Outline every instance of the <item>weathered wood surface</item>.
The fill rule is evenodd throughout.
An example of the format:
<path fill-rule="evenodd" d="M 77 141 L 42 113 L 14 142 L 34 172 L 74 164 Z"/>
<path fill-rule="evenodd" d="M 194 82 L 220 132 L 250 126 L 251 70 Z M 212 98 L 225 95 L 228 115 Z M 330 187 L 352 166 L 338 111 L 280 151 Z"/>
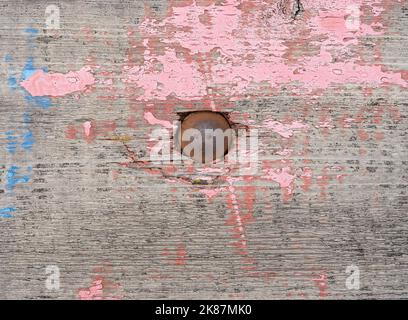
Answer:
<path fill-rule="evenodd" d="M 0 1 L 0 9 L 0 211 L 0 298 L 63 298 L 67 299 L 90 298 L 257 298 L 264 299 L 287 298 L 408 298 L 407 230 L 407 112 L 408 4 L 404 1 L 379 0 L 343 1 L 208 0 L 192 1 Z M 259 171 L 242 177 L 228 167 L 206 185 L 196 177 L 209 174 L 187 164 L 153 166 L 149 161 L 150 135 L 153 129 L 163 127 L 152 118 L 162 119 L 161 125 L 178 119 L 177 112 L 210 109 L 229 113 L 234 122 L 259 130 Z M 46 30 L 46 6 L 53 4 L 60 8 L 60 30 Z M 361 284 L 359 291 L 346 288 L 346 268 L 351 265 L 359 267 Z M 46 266 L 58 266 L 60 273 L 60 290 L 46 289 Z M 24 83 L 45 67 L 41 83 Z M 58 81 L 54 92 L 45 92 L 46 82 Z M 62 84 L 69 71 L 77 84 Z M 59 73 L 61 80 L 45 76 Z"/>

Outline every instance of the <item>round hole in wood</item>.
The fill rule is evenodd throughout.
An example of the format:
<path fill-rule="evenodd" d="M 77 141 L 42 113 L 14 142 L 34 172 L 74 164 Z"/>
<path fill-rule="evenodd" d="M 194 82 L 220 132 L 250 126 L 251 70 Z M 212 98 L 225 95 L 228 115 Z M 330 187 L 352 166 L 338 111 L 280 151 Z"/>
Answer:
<path fill-rule="evenodd" d="M 224 115 L 220 113 L 208 111 L 197 111 L 188 114 L 181 122 L 181 130 L 179 130 L 179 139 L 181 152 L 185 155 L 193 159 L 197 162 L 206 163 L 210 163 L 223 158 L 228 152 L 234 135 L 230 123 Z"/>

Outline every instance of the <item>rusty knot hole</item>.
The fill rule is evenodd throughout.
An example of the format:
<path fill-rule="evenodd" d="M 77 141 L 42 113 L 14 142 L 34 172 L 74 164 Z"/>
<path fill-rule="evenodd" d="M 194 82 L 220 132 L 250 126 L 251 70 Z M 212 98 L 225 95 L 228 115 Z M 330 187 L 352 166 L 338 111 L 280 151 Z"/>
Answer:
<path fill-rule="evenodd" d="M 231 148 L 235 132 L 225 114 L 217 112 L 205 111 L 196 111 L 181 116 L 181 124 L 178 133 L 177 139 L 180 152 L 185 156 L 192 158 L 196 162 L 207 164 L 213 163 L 225 157 Z"/>

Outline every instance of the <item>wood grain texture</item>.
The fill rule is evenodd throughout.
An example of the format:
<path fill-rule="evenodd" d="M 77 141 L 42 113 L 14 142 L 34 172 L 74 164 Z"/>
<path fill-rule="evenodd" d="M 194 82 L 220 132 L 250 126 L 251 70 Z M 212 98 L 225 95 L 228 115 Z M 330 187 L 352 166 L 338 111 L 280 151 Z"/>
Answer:
<path fill-rule="evenodd" d="M 0 299 L 77 299 L 81 298 L 162 299 L 283 299 L 408 298 L 407 150 L 408 6 L 406 1 L 357 1 L 359 27 L 350 31 L 345 28 L 352 1 L 140 1 L 0 1 L 0 209 L 4 209 L 0 222 Z M 145 120 L 147 112 L 164 121 L 176 121 L 180 112 L 212 109 L 228 113 L 235 123 L 259 130 L 259 171 L 242 177 L 229 167 L 204 184 L 201 169 L 184 163 L 158 166 L 149 162 L 150 135 L 156 127 Z M 76 72 L 86 66 L 96 81 L 86 89 L 57 97 L 33 97 L 20 83 L 42 67 L 48 74 Z M 46 7 L 52 3 L 60 7 L 60 30 L 46 30 Z M 60 290 L 46 289 L 46 266 L 57 265 L 60 271 Z M 359 266 L 361 289 L 349 290 L 345 284 L 349 265 Z M 276 123 L 288 128 L 297 120 L 308 128 L 304 130 L 289 129 L 289 136 L 280 135 Z M 192 18 L 198 9 L 201 26 Z M 199 28 L 216 30 L 202 34 L 194 29 Z M 286 182 L 280 181 L 287 169 Z"/>

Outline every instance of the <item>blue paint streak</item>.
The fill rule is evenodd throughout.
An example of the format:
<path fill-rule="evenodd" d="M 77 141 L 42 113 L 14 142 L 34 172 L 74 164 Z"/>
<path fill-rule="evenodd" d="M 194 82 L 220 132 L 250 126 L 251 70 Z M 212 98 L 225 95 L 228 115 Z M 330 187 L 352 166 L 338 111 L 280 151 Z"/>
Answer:
<path fill-rule="evenodd" d="M 48 68 L 46 67 L 40 68 L 36 68 L 34 65 L 34 58 L 32 57 L 28 57 L 30 58 L 27 58 L 25 65 L 22 71 L 21 81 L 26 80 L 33 74 L 38 70 L 42 70 L 46 73 L 48 72 Z"/>
<path fill-rule="evenodd" d="M 23 117 L 23 121 L 25 124 L 30 123 L 32 122 L 31 115 L 30 113 L 26 112 L 24 112 Z"/>
<path fill-rule="evenodd" d="M 7 151 L 11 154 L 15 154 L 17 146 L 17 144 L 18 144 L 16 140 L 15 133 L 14 131 L 8 131 L 4 134 L 6 134 L 7 145 L 6 146 Z"/>
<path fill-rule="evenodd" d="M 37 69 L 34 66 L 34 59 L 31 57 L 29 57 L 26 61 L 24 68 L 23 67 L 21 81 L 26 80 L 33 74 L 34 74 Z"/>
<path fill-rule="evenodd" d="M 14 76 L 10 76 L 10 78 L 9 76 L 7 80 L 8 84 L 8 87 L 13 90 L 15 90 L 17 87 L 17 80 Z"/>
<path fill-rule="evenodd" d="M 11 141 L 13 142 L 8 142 L 6 147 L 7 151 L 11 154 L 15 154 L 16 153 L 17 143 L 18 142 Z"/>
<path fill-rule="evenodd" d="M 31 131 L 27 131 L 23 136 L 23 140 L 24 139 L 22 144 L 20 145 L 27 151 L 32 151 L 32 147 L 35 142 L 33 135 Z"/>
<path fill-rule="evenodd" d="M 15 212 L 16 210 L 16 208 L 12 207 L 4 207 L 6 208 L 1 208 L 0 211 L 0 218 L 12 218 L 15 216 L 11 214 L 11 212 Z"/>
<path fill-rule="evenodd" d="M 24 175 L 17 177 L 17 173 L 20 168 L 16 166 L 12 166 L 8 169 L 7 174 L 7 180 L 6 189 L 9 190 L 13 190 L 18 183 L 26 183 L 29 181 L 30 177 L 29 175 Z M 27 167 L 27 170 L 30 171 L 32 170 L 32 167 Z"/>
<path fill-rule="evenodd" d="M 6 146 L 6 150 L 11 154 L 15 154 L 17 149 L 17 146 L 20 144 L 22 148 L 26 151 L 32 151 L 33 143 L 34 145 L 35 141 L 32 131 L 30 129 L 26 129 L 26 132 L 20 135 L 18 140 L 15 131 L 11 130 L 5 132 L 7 142 Z M 24 116 L 23 121 L 28 124 L 31 119 L 29 118 L 29 114 L 25 113 Z"/>
<path fill-rule="evenodd" d="M 18 86 L 18 82 L 15 76 L 14 75 L 10 75 L 7 79 L 8 86 L 11 90 L 15 90 Z M 10 54 L 6 54 L 4 58 L 5 62 L 9 62 L 8 63 L 12 62 L 13 58 Z M 11 67 L 9 67 L 9 72 L 11 72 L 13 71 Z"/>
<path fill-rule="evenodd" d="M 33 28 L 26 28 L 24 31 L 29 34 L 32 35 L 37 35 L 39 31 L 37 30 L 39 29 Z"/>
<path fill-rule="evenodd" d="M 45 109 L 46 109 L 53 105 L 50 98 L 45 96 L 35 97 L 32 96 L 27 92 L 25 96 L 26 101 L 32 105 L 41 107 Z M 27 60 L 25 65 L 22 71 L 21 81 L 26 80 L 38 70 L 41 70 L 34 67 L 34 60 L 31 56 Z M 41 68 L 44 72 L 48 72 L 48 68 Z"/>
<path fill-rule="evenodd" d="M 31 104 L 35 106 L 38 106 L 45 109 L 50 108 L 48 107 L 52 106 L 51 99 L 48 97 L 44 96 L 34 97 L 28 94 L 25 97 L 26 101 Z"/>
<path fill-rule="evenodd" d="M 9 62 L 10 62 L 14 59 L 13 58 L 11 54 L 6 54 L 4 58 L 4 61 Z"/>

